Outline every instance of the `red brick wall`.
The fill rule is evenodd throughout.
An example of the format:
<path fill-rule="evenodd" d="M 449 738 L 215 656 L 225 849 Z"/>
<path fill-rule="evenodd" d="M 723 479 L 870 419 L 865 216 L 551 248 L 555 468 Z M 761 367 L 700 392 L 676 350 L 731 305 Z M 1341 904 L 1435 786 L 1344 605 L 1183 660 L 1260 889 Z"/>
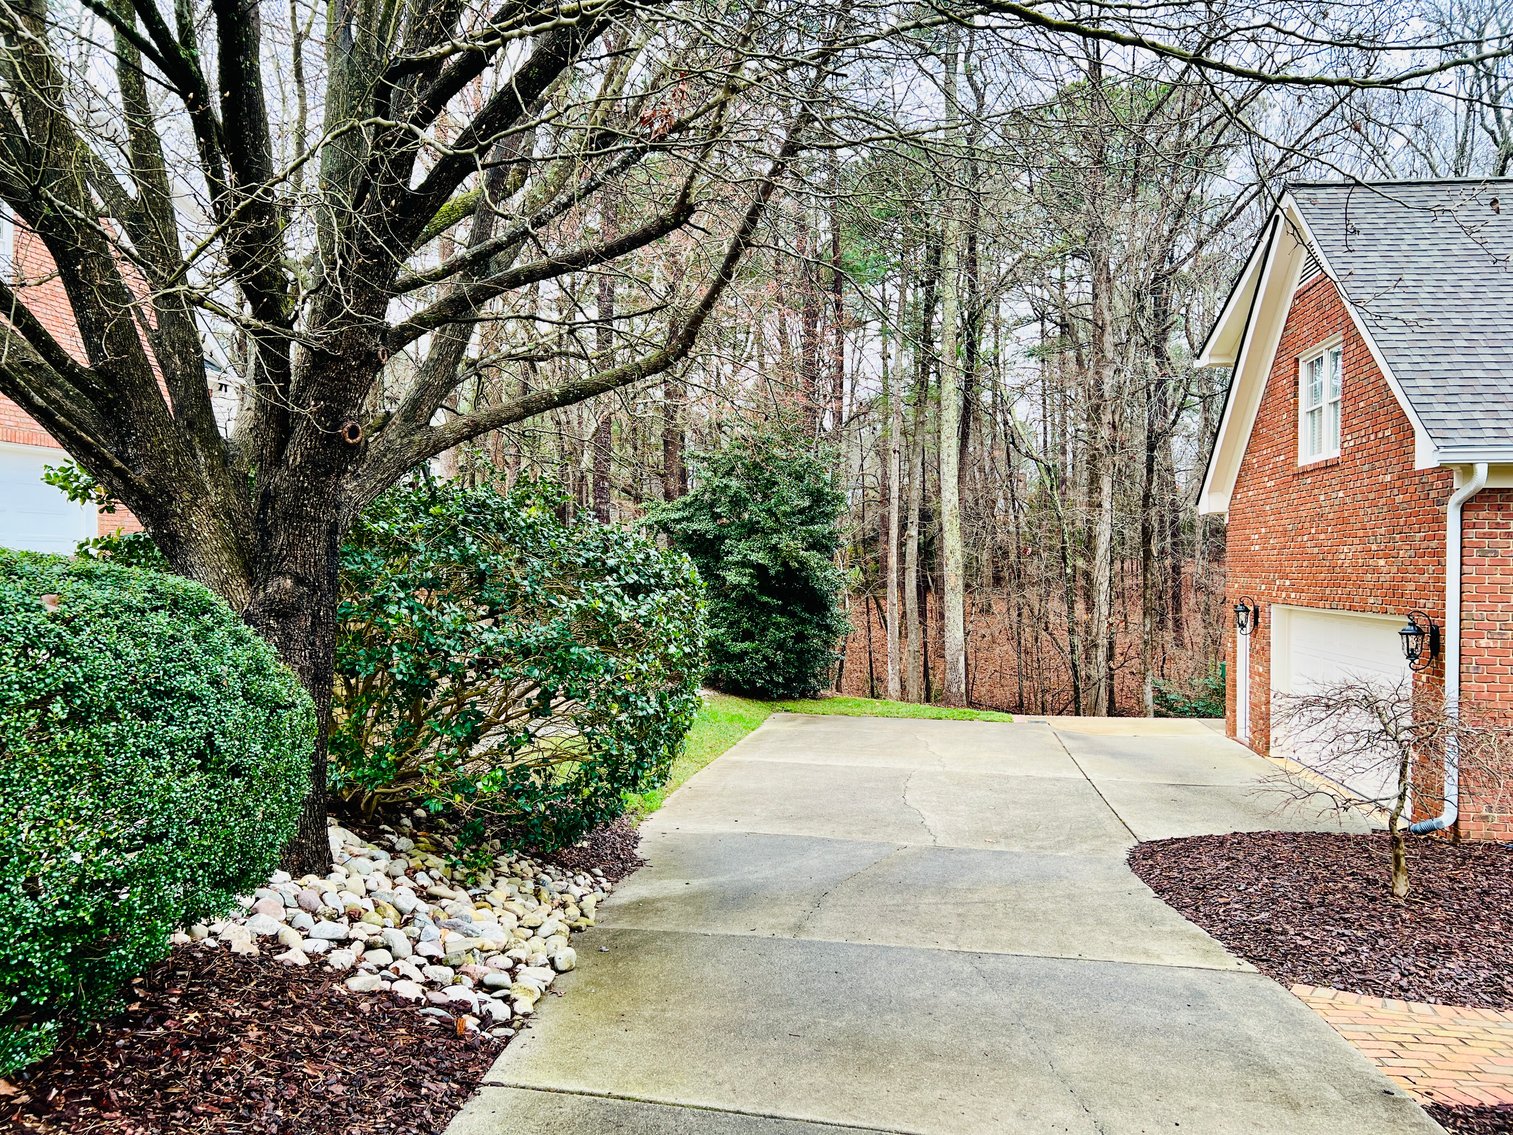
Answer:
<path fill-rule="evenodd" d="M 1453 489 L 1453 474 L 1447 469 L 1415 470 L 1413 428 L 1348 315 L 1332 282 L 1320 275 L 1294 297 L 1230 503 L 1227 541 L 1228 602 L 1247 595 L 1259 601 L 1263 624 L 1251 637 L 1250 745 L 1260 753 L 1269 751 L 1272 603 L 1397 616 L 1419 608 L 1444 625 L 1445 505 Z M 1513 710 L 1513 528 L 1513 490 L 1487 490 L 1466 505 L 1463 586 L 1463 696 L 1468 704 Z M 1336 334 L 1343 339 L 1341 456 L 1305 466 L 1298 466 L 1298 358 Z M 1513 836 L 1513 811 L 1476 784 L 1463 783 L 1461 834 L 1475 838 Z M 1228 732 L 1235 737 L 1235 632 L 1229 624 Z M 1416 679 L 1427 689 L 1443 683 L 1443 659 L 1438 660 Z"/>
<path fill-rule="evenodd" d="M 63 346 L 81 360 L 84 356 L 84 350 L 65 290 L 57 276 L 44 246 L 33 234 L 17 228 L 11 253 L 17 291 L 25 303 Z M 67 459 L 58 443 L 14 402 L 0 394 L 0 441 L 59 449 L 59 464 Z M 100 513 L 97 533 L 104 535 L 117 531 L 141 531 L 141 525 L 129 511 L 119 507 L 114 514 Z"/>
<path fill-rule="evenodd" d="M 1469 711 L 1481 710 L 1504 720 L 1513 715 L 1513 558 L 1513 489 L 1484 489 L 1465 506 L 1462 525 L 1462 701 Z M 1460 832 L 1470 838 L 1513 839 L 1513 770 L 1462 768 Z"/>

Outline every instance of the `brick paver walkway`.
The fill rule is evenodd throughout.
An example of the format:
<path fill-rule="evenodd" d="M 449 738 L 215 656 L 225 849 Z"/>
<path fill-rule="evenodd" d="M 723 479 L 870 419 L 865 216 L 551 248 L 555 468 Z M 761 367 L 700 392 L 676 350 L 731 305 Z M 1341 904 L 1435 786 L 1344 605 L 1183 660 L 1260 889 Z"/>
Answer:
<path fill-rule="evenodd" d="M 1479 1008 L 1446 1006 L 1375 997 L 1297 984 L 1291 990 L 1396 1081 L 1421 1101 L 1465 1105 L 1513 1104 L 1513 1012 Z"/>

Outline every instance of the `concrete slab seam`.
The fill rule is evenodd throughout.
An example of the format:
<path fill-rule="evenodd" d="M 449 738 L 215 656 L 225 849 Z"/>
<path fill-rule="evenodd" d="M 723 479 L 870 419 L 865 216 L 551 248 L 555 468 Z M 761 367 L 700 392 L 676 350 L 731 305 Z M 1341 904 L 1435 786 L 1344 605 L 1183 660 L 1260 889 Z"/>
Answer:
<path fill-rule="evenodd" d="M 479 1088 L 496 1087 L 553 1095 L 570 1096 L 639 1104 L 784 1122 L 799 1123 L 847 1132 L 861 1132 L 867 1135 L 926 1135 L 914 1129 L 865 1127 L 809 1117 L 723 1107 L 581 1089 L 554 1088 L 518 1082 L 484 1078 Z"/>

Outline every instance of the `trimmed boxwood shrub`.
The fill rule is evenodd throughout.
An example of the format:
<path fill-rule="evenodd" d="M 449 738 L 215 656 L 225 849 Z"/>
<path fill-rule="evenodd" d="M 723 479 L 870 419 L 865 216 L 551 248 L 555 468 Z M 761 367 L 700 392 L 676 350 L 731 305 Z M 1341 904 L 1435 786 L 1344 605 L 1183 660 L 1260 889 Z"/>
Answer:
<path fill-rule="evenodd" d="M 416 479 L 389 492 L 364 512 L 343 546 L 334 718 L 330 747 L 333 789 L 350 806 L 370 815 L 387 807 L 420 805 L 467 814 L 520 845 L 549 849 L 573 843 L 596 825 L 624 811 L 626 794 L 644 791 L 663 781 L 701 704 L 698 691 L 704 663 L 702 587 L 686 556 L 662 550 L 644 535 L 584 517 L 564 523 L 560 494 L 548 486 L 524 483 L 509 491 Z"/>
<path fill-rule="evenodd" d="M 107 1012 L 125 981 L 167 952 L 172 931 L 187 922 L 221 913 L 268 877 L 296 824 L 315 736 L 311 699 L 273 653 L 223 602 L 198 584 L 169 575 L 107 563 L 0 550 L 0 1075 L 48 1053 L 62 1026 Z"/>
<path fill-rule="evenodd" d="M 710 682 L 723 690 L 770 698 L 807 696 L 827 688 L 837 656 L 837 644 L 849 625 L 841 607 L 845 579 L 836 564 L 845 498 L 836 481 L 833 461 L 807 432 L 779 422 L 735 437 L 720 450 L 695 457 L 695 487 L 689 494 L 654 511 L 652 519 L 693 562 L 708 586 L 710 613 Z"/>

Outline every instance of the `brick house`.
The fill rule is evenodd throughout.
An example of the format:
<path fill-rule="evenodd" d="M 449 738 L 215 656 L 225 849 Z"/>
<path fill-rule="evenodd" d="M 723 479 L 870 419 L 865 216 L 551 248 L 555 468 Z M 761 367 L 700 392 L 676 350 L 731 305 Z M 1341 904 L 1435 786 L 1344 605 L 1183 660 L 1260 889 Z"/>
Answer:
<path fill-rule="evenodd" d="M 11 400 L 0 394 L 0 546 L 65 554 L 72 553 L 80 540 L 117 531 L 138 531 L 142 526 L 121 506 L 111 513 L 69 501 L 62 492 L 42 480 L 45 467 L 64 464 L 71 459 L 55 439 Z M 14 286 L 19 297 L 63 347 L 82 360 L 85 352 L 66 292 L 40 239 L 25 229 L 14 226 L 4 212 L 0 210 L 0 272 Z M 243 393 L 240 381 L 227 369 L 210 369 L 206 376 L 215 413 L 223 431 L 230 431 Z"/>
<path fill-rule="evenodd" d="M 1230 625 L 1226 728 L 1231 736 L 1264 754 L 1281 748 L 1270 721 L 1274 697 L 1349 675 L 1395 684 L 1411 679 L 1401 630 L 1412 617 L 1439 640 L 1431 651 L 1427 633 L 1411 681 L 1438 688 L 1451 703 L 1513 711 L 1513 252 L 1513 180 L 1295 184 L 1283 195 L 1201 352 L 1200 365 L 1233 368 L 1220 428 L 1199 497 L 1199 512 L 1226 515 L 1228 602 L 1255 608 L 1254 625 L 1246 635 Z M 1487 789 L 1458 781 L 1452 760 L 1447 762 L 1443 809 L 1425 828 L 1457 826 L 1468 837 L 1513 838 L 1513 816 Z M 1331 754 L 1296 745 L 1286 754 L 1328 773 Z M 1380 788 L 1339 779 L 1368 797 Z"/>
<path fill-rule="evenodd" d="M 118 530 L 132 530 L 140 527 L 124 508 L 110 514 L 69 501 L 62 492 L 42 481 L 44 467 L 64 464 L 70 459 L 62 447 L 16 404 L 0 394 L 0 546 L 66 554 L 72 552 L 80 540 Z M 13 226 L 6 215 L 0 213 L 0 269 L 15 286 L 20 297 L 62 345 L 82 358 L 83 348 L 65 291 L 40 240 L 25 230 Z"/>

